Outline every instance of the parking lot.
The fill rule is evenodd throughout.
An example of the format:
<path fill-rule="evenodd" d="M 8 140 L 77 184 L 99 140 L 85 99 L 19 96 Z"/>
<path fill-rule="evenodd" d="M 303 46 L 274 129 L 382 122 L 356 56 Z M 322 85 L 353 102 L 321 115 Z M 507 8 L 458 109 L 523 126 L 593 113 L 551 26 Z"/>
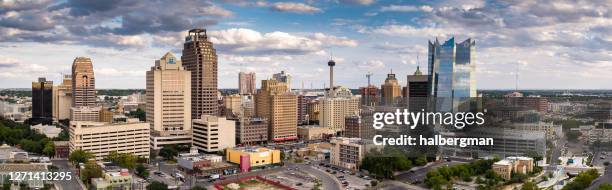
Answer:
<path fill-rule="evenodd" d="M 368 176 L 366 176 L 360 173 L 356 172 L 335 167 L 325 163 L 321 163 L 316 166 L 319 169 L 329 173 L 336 177 L 340 182 L 344 188 L 349 189 L 367 189 L 370 185 L 372 179 Z"/>
<path fill-rule="evenodd" d="M 601 166 L 603 167 L 605 162 L 612 163 L 612 152 L 599 152 L 595 155 L 594 156 L 592 162 L 593 166 Z"/>
<path fill-rule="evenodd" d="M 308 190 L 312 189 L 315 185 L 315 181 L 316 177 L 295 168 L 286 168 L 285 170 L 278 172 L 269 174 L 262 176 L 267 179 L 275 181 L 278 181 L 283 184 L 290 186 L 299 190 Z"/>

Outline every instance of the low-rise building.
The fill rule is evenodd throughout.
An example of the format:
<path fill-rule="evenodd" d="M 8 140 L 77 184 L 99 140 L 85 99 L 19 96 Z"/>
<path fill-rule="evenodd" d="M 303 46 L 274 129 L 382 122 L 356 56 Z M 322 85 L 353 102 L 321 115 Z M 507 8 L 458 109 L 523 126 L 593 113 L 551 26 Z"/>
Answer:
<path fill-rule="evenodd" d="M 31 126 L 31 129 L 41 134 L 43 134 L 49 138 L 53 138 L 58 137 L 59 133 L 61 133 L 62 129 L 58 127 L 52 125 L 48 125 L 38 124 L 39 125 L 35 125 Z"/>
<path fill-rule="evenodd" d="M 68 158 L 70 151 L 69 141 L 54 141 L 55 154 L 54 155 L 55 158 Z"/>
<path fill-rule="evenodd" d="M 119 189 L 124 190 L 128 190 L 132 189 L 132 176 L 129 172 L 128 169 L 120 168 L 113 166 L 105 166 L 104 163 L 97 163 L 103 168 L 103 174 L 101 178 L 91 178 L 91 187 L 96 190 Z"/>
<path fill-rule="evenodd" d="M 32 172 L 34 173 L 39 172 L 44 172 L 48 171 L 47 169 L 47 165 L 43 164 L 27 163 L 2 163 L 0 166 L 0 179 L 10 179 L 11 173 L 18 172 Z M 45 183 L 51 183 L 47 180 L 44 180 L 40 178 L 37 179 L 35 178 L 30 179 L 24 178 L 24 180 L 19 179 L 9 182 L 13 184 L 11 189 L 20 189 L 20 184 L 25 184 L 26 187 L 30 189 L 39 189 L 43 188 Z M 0 184 L 4 184 L 5 180 L 0 180 Z"/>
<path fill-rule="evenodd" d="M 375 147 L 372 141 L 364 139 L 357 138 L 335 137 L 330 140 L 331 147 L 330 152 L 330 163 L 333 165 L 344 168 L 354 170 L 358 170 L 362 160 L 365 156 L 368 151 Z"/>
<path fill-rule="evenodd" d="M 494 163 L 492 166 L 493 171 L 499 175 L 504 179 L 509 180 L 512 178 L 512 173 L 516 173 L 527 174 L 531 172 L 533 172 L 534 162 L 533 158 L 525 157 L 507 157 L 507 158 Z"/>
<path fill-rule="evenodd" d="M 241 148 L 226 149 L 226 160 L 231 163 L 239 164 L 242 172 L 247 172 L 253 167 L 259 167 L 268 165 L 281 163 L 281 159 L 280 155 L 281 153 L 279 150 L 269 149 L 261 147 L 239 147 Z"/>
<path fill-rule="evenodd" d="M 197 149 L 201 151 L 210 153 L 219 151 L 227 148 L 231 148 L 235 146 L 235 125 L 234 121 L 228 120 L 224 117 L 220 117 L 207 115 L 201 115 L 201 118 L 193 120 L 192 124 L 193 132 L 192 134 L 193 144 Z"/>
<path fill-rule="evenodd" d="M 604 143 L 612 142 L 612 121 L 607 121 L 609 122 L 602 122 L 596 123 L 592 129 L 588 132 L 588 137 L 589 143 L 601 142 Z"/>
<path fill-rule="evenodd" d="M 71 117 L 71 121 L 92 121 L 96 122 L 100 121 L 100 115 L 101 107 L 89 107 L 85 106 L 83 107 L 72 107 L 70 111 Z"/>
<path fill-rule="evenodd" d="M 325 139 L 326 136 L 331 136 L 336 133 L 331 129 L 326 127 L 322 127 L 318 125 L 306 125 L 304 126 L 298 126 L 297 130 L 298 136 L 299 139 L 308 141 Z"/>

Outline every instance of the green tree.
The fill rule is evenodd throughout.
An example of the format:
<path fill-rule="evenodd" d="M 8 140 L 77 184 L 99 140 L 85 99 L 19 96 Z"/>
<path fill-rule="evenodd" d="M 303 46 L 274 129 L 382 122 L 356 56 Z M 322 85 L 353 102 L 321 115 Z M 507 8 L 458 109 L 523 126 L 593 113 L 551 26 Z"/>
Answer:
<path fill-rule="evenodd" d="M 134 117 L 139 119 L 141 121 L 146 121 L 146 112 L 140 108 L 136 108 L 138 109 L 136 111 L 132 111 L 128 113 L 128 116 Z"/>
<path fill-rule="evenodd" d="M 171 145 L 167 145 L 160 149 L 159 154 L 162 157 L 167 160 L 171 160 L 175 158 L 174 157 L 178 155 L 178 151 L 176 147 Z"/>
<path fill-rule="evenodd" d="M 602 184 L 598 187 L 598 190 L 612 190 L 612 184 L 606 183 Z"/>
<path fill-rule="evenodd" d="M 566 136 L 568 140 L 569 141 L 576 142 L 578 139 L 582 134 L 580 131 L 568 131 L 566 134 Z"/>
<path fill-rule="evenodd" d="M 195 186 L 190 189 L 191 190 L 206 190 L 206 188 L 199 186 Z"/>
<path fill-rule="evenodd" d="M 92 178 L 97 178 L 102 177 L 103 174 L 102 169 L 96 162 L 92 160 L 87 162 L 84 167 L 80 172 L 81 178 L 84 182 L 90 183 Z"/>
<path fill-rule="evenodd" d="M 142 164 L 138 164 L 136 167 L 135 174 L 143 178 L 147 178 L 149 176 L 149 172 L 146 167 Z"/>
<path fill-rule="evenodd" d="M 535 183 L 531 182 L 528 182 L 524 183 L 521 189 L 522 190 L 537 190 L 539 189 Z"/>
<path fill-rule="evenodd" d="M 53 141 L 50 141 L 46 143 L 42 151 L 43 153 L 44 154 L 50 157 L 53 157 L 55 152 L 53 151 L 55 151 L 55 147 Z"/>
<path fill-rule="evenodd" d="M 152 182 L 148 185 L 147 185 L 146 189 L 149 190 L 168 190 L 168 185 L 162 182 L 154 181 Z"/>
<path fill-rule="evenodd" d="M 93 153 L 78 149 L 80 150 L 76 150 L 69 154 L 69 161 L 76 165 L 76 164 L 80 163 L 84 163 L 89 160 L 93 158 L 95 158 L 94 157 Z"/>
<path fill-rule="evenodd" d="M 137 163 L 138 158 L 132 154 L 130 153 L 117 153 L 116 151 L 112 151 L 114 152 L 111 152 L 106 156 L 104 158 L 105 161 L 113 162 L 113 163 L 117 164 L 122 167 L 130 169 L 130 170 L 135 168 Z"/>
<path fill-rule="evenodd" d="M 567 185 L 562 188 L 562 190 L 580 190 L 585 189 L 591 184 L 593 180 L 600 176 L 597 170 L 594 169 L 590 169 L 592 170 L 585 171 L 578 174 L 574 179 L 574 180 L 566 184 Z"/>

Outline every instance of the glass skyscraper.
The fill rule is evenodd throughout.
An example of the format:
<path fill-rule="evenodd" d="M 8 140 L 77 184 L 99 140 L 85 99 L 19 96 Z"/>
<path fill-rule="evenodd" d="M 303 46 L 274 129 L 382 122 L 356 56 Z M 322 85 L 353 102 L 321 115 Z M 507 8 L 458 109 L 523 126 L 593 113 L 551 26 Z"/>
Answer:
<path fill-rule="evenodd" d="M 437 40 L 433 42 L 429 42 L 428 54 L 429 78 L 429 96 L 435 98 L 435 111 L 447 112 L 458 111 L 458 107 L 464 102 L 470 99 L 468 98 L 476 97 L 475 70 L 475 41 L 468 39 L 460 43 L 455 43 L 454 37 L 441 44 Z"/>

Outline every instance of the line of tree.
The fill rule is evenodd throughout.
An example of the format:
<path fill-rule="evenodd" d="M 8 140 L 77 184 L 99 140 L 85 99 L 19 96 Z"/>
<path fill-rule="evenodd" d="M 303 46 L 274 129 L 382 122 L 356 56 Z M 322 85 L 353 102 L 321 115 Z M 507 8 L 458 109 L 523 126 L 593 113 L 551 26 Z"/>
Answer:
<path fill-rule="evenodd" d="M 426 165 L 428 161 L 426 155 L 422 155 L 414 157 L 408 157 L 406 153 L 394 147 L 388 146 L 380 150 L 372 150 L 368 153 L 366 155 L 362 161 L 360 168 L 366 170 L 373 176 L 377 178 L 381 178 L 392 179 L 394 176 L 394 172 L 399 171 L 403 171 L 408 170 L 415 166 L 421 166 Z"/>
<path fill-rule="evenodd" d="M 597 170 L 593 169 L 579 173 L 571 182 L 570 182 L 565 185 L 562 189 L 563 190 L 578 190 L 587 189 L 595 179 L 599 177 L 599 174 Z"/>
<path fill-rule="evenodd" d="M 0 143 L 5 143 L 12 146 L 18 146 L 22 149 L 26 151 L 40 154 L 45 155 L 50 157 L 54 156 L 55 147 L 54 146 L 53 141 L 65 141 L 69 139 L 68 134 L 64 129 L 56 138 L 50 138 L 33 130 L 30 126 L 23 124 L 17 123 L 11 120 L 0 117 Z"/>
<path fill-rule="evenodd" d="M 480 184 L 484 184 L 487 186 L 494 186 L 503 180 L 503 179 L 492 170 L 491 167 L 494 162 L 498 161 L 498 159 L 493 159 L 489 160 L 478 160 L 472 163 L 455 165 L 456 166 L 444 166 L 434 170 L 428 172 L 424 181 L 427 186 L 433 189 L 442 189 L 447 186 L 452 185 L 452 180 L 462 180 L 467 182 L 471 182 L 474 176 L 484 175 L 485 179 L 478 177 L 476 183 Z"/>

